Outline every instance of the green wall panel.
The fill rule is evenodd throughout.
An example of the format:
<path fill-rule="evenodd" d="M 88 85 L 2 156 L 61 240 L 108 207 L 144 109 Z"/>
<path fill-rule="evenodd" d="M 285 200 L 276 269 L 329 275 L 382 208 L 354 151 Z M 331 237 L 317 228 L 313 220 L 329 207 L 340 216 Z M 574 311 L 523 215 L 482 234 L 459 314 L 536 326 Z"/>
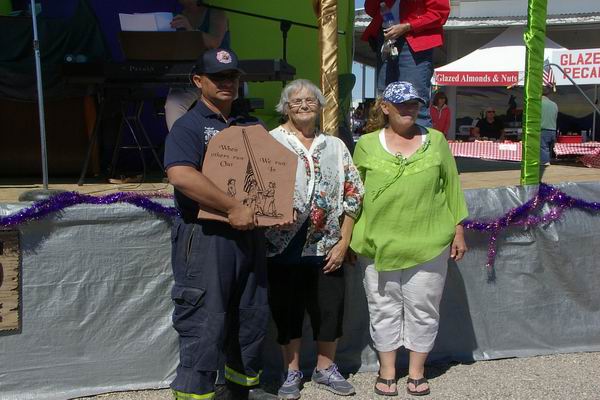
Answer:
<path fill-rule="evenodd" d="M 283 43 L 279 22 L 228 12 L 230 26 L 232 47 L 241 59 L 278 59 L 283 57 Z M 317 19 L 314 13 L 311 0 L 229 0 L 217 1 L 213 0 L 206 3 L 223 7 L 310 25 L 317 27 Z M 320 84 L 320 59 L 318 37 L 318 30 L 300 26 L 292 25 L 287 38 L 287 61 L 297 69 L 296 77 L 308 79 L 318 85 Z M 350 72 L 352 59 L 352 33 L 354 10 L 354 3 L 348 0 L 338 1 L 338 29 L 345 34 L 339 36 L 338 70 L 340 74 Z M 266 82 L 262 83 L 251 83 L 249 97 L 264 98 L 265 108 L 254 113 L 259 117 L 271 128 L 279 124 L 279 115 L 273 110 L 279 98 L 282 87 L 281 82 Z"/>

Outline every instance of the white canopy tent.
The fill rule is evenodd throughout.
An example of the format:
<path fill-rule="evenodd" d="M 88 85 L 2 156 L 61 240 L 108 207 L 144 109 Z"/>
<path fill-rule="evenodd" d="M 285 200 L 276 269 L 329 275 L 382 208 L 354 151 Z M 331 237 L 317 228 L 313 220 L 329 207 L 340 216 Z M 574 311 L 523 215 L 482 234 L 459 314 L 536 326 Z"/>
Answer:
<path fill-rule="evenodd" d="M 512 26 L 480 48 L 455 61 L 435 69 L 432 84 L 439 86 L 504 87 L 523 86 L 525 78 L 525 71 L 526 49 L 523 36 L 525 27 L 517 26 Z M 600 112 L 594 102 L 583 91 L 578 85 L 596 85 L 600 84 L 600 49 L 591 49 L 569 50 L 546 37 L 545 44 L 544 58 L 553 63 L 551 67 L 555 78 L 555 85 L 560 86 L 566 86 L 575 85 L 595 111 Z M 596 123 L 596 113 L 594 113 L 592 131 L 595 139 Z M 572 76 L 571 80 L 567 78 L 563 71 Z M 451 98 L 450 103 L 455 104 L 456 98 Z M 596 86 L 596 99 L 598 98 Z"/>
<path fill-rule="evenodd" d="M 441 67 L 435 69 L 433 80 L 434 84 L 440 86 L 509 86 L 520 85 L 524 84 L 526 50 L 523 37 L 524 27 L 515 26 L 509 28 L 492 40 L 480 48 L 459 59 Z M 546 37 L 545 54 L 545 59 L 551 59 L 553 51 L 566 49 Z M 560 84 L 571 84 L 566 82 Z"/>

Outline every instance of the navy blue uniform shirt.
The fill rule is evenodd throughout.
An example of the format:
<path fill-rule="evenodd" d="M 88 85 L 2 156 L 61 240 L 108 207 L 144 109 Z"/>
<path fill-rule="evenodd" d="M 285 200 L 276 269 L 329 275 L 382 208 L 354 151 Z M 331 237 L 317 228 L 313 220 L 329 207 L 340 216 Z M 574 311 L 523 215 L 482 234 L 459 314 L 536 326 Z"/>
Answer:
<path fill-rule="evenodd" d="M 262 124 L 259 120 L 246 114 L 237 111 L 233 109 L 226 123 L 220 115 L 209 109 L 200 99 L 194 107 L 175 122 L 165 141 L 164 169 L 174 166 L 191 166 L 201 171 L 204 158 L 209 140 L 220 131 L 232 125 L 249 125 Z M 182 215 L 183 220 L 187 223 L 198 222 L 197 216 L 199 209 L 197 202 L 175 188 L 175 204 Z"/>

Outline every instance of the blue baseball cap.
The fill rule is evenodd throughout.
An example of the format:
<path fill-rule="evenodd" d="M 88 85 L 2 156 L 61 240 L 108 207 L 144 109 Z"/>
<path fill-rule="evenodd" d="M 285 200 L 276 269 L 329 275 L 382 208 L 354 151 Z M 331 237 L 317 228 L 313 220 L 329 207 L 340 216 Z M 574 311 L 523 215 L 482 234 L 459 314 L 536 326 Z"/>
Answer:
<path fill-rule="evenodd" d="M 231 70 L 240 72 L 241 74 L 245 72 L 239 68 L 238 57 L 233 51 L 220 48 L 206 50 L 196 61 L 193 72 L 196 74 L 213 74 Z"/>
<path fill-rule="evenodd" d="M 391 82 L 393 83 L 388 84 L 383 93 L 382 97 L 384 101 L 394 104 L 398 104 L 403 103 L 407 101 L 416 99 L 417 100 L 424 104 L 426 104 L 425 100 L 420 96 L 417 91 L 414 87 L 410 82 L 403 81 Z"/>

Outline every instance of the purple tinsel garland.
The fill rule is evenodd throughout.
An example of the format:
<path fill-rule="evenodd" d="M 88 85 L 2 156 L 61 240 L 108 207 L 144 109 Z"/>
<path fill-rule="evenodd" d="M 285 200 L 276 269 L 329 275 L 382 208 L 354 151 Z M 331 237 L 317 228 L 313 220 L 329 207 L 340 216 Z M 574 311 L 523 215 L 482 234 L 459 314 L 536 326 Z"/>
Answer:
<path fill-rule="evenodd" d="M 561 191 L 553 186 L 541 183 L 539 186 L 537 194 L 531 199 L 522 205 L 509 210 L 505 215 L 495 220 L 481 221 L 465 220 L 463 223 L 464 228 L 489 233 L 488 251 L 486 267 L 488 271 L 488 278 L 493 281 L 494 275 L 494 264 L 497 251 L 496 246 L 497 238 L 501 231 L 511 226 L 535 227 L 535 226 L 560 219 L 565 210 L 574 208 L 589 211 L 600 212 L 600 203 L 596 202 L 590 202 L 580 199 L 574 198 Z M 550 204 L 551 208 L 548 212 L 540 216 L 534 215 L 534 211 L 546 203 Z"/>
<path fill-rule="evenodd" d="M 497 219 L 484 221 L 465 220 L 463 226 L 467 229 L 490 233 L 486 266 L 489 278 L 493 279 L 494 272 L 493 268 L 497 251 L 496 242 L 501 231 L 511 226 L 535 227 L 535 226 L 560 219 L 565 210 L 573 208 L 596 212 L 600 212 L 600 203 L 587 201 L 571 197 L 553 186 L 541 183 L 537 193 L 534 197 L 522 205 L 510 210 L 503 216 Z M 121 192 L 100 196 L 95 196 L 71 192 L 65 192 L 53 196 L 45 200 L 39 201 L 11 215 L 0 217 L 0 228 L 13 227 L 46 217 L 50 214 L 60 211 L 68 207 L 81 204 L 108 205 L 118 203 L 128 203 L 154 213 L 170 217 L 179 215 L 177 209 L 173 207 L 166 207 L 150 199 L 153 197 L 172 198 L 172 195 L 125 192 Z M 534 211 L 548 202 L 551 206 L 549 212 L 540 216 L 535 215 Z"/>
<path fill-rule="evenodd" d="M 106 205 L 118 203 L 127 203 L 144 209 L 151 212 L 171 217 L 178 215 L 177 209 L 173 207 L 167 207 L 151 200 L 151 197 L 171 198 L 171 195 L 159 194 L 149 194 L 129 192 L 119 192 L 101 196 L 95 196 L 73 192 L 66 192 L 52 196 L 47 199 L 35 202 L 29 207 L 22 209 L 11 215 L 0 217 L 0 228 L 13 227 L 44 218 L 52 213 L 58 212 L 68 207 L 80 204 Z"/>

